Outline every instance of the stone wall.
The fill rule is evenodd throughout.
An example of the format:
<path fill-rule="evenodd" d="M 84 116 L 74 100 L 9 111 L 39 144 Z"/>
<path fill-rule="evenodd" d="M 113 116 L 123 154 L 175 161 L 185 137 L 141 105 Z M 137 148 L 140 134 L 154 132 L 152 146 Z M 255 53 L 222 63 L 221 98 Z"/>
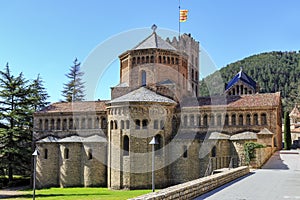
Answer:
<path fill-rule="evenodd" d="M 249 172 L 249 168 L 245 166 L 225 171 L 221 173 L 216 174 L 206 177 L 198 179 L 181 184 L 166 188 L 157 192 L 151 193 L 134 198 L 130 200 L 160 200 L 183 199 L 192 199 L 197 197 L 207 192 L 217 188 L 240 177 L 247 175 Z"/>
<path fill-rule="evenodd" d="M 253 158 L 250 162 L 250 166 L 254 168 L 259 168 L 271 157 L 273 153 L 276 149 L 277 148 L 268 147 L 264 147 L 266 148 L 259 148 L 255 149 L 255 158 Z"/>

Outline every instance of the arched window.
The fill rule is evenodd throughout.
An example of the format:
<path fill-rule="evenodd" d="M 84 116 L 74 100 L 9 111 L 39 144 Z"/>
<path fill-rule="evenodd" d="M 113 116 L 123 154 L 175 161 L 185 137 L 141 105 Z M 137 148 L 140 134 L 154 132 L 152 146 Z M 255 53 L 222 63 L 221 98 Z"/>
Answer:
<path fill-rule="evenodd" d="M 200 127 L 201 125 L 201 116 L 199 115 L 197 115 L 197 127 Z"/>
<path fill-rule="evenodd" d="M 216 157 L 216 146 L 214 146 L 211 151 L 211 157 Z"/>
<path fill-rule="evenodd" d="M 137 60 L 137 64 L 140 64 L 140 57 L 138 57 Z"/>
<path fill-rule="evenodd" d="M 155 146 L 155 155 L 160 155 L 162 154 L 163 140 L 162 136 L 160 134 L 156 134 L 158 135 L 155 135 L 155 139 L 157 143 Z"/>
<path fill-rule="evenodd" d="M 92 160 L 93 158 L 92 149 L 89 149 L 88 152 L 88 160 Z"/>
<path fill-rule="evenodd" d="M 251 125 L 251 118 L 250 114 L 247 114 L 246 119 L 246 125 Z"/>
<path fill-rule="evenodd" d="M 188 120 L 186 114 L 184 117 L 183 126 L 186 127 L 188 126 Z"/>
<path fill-rule="evenodd" d="M 75 129 L 79 129 L 79 118 L 76 118 L 75 121 Z"/>
<path fill-rule="evenodd" d="M 69 159 L 69 150 L 70 149 L 66 148 L 64 150 L 64 157 L 65 159 Z"/>
<path fill-rule="evenodd" d="M 160 55 L 158 58 L 158 62 L 161 63 L 162 63 L 162 60 Z"/>
<path fill-rule="evenodd" d="M 56 124 L 56 129 L 59 130 L 61 129 L 61 120 L 59 119 L 57 119 Z"/>
<path fill-rule="evenodd" d="M 261 114 L 261 125 L 267 125 L 267 117 L 266 113 L 262 113 L 264 114 Z"/>
<path fill-rule="evenodd" d="M 233 88 L 232 91 L 232 95 L 236 95 L 235 92 L 235 88 Z"/>
<path fill-rule="evenodd" d="M 147 129 L 148 127 L 148 121 L 149 120 L 145 119 L 143 120 L 142 121 L 142 129 Z"/>
<path fill-rule="evenodd" d="M 217 117 L 217 126 L 221 126 L 222 121 L 222 117 L 221 114 L 218 114 Z"/>
<path fill-rule="evenodd" d="M 66 130 L 67 128 L 67 119 L 63 119 L 63 125 L 62 126 L 63 130 Z"/>
<path fill-rule="evenodd" d="M 95 129 L 99 129 L 99 126 L 100 122 L 99 117 L 96 117 L 95 121 L 94 126 Z"/>
<path fill-rule="evenodd" d="M 253 121 L 254 125 L 258 125 L 258 114 L 255 113 L 253 116 L 253 120 L 254 122 Z"/>
<path fill-rule="evenodd" d="M 101 128 L 106 128 L 107 124 L 106 118 L 104 117 L 102 118 L 101 119 Z"/>
<path fill-rule="evenodd" d="M 125 127 L 124 121 L 122 119 L 121 121 L 121 129 L 124 129 Z"/>
<path fill-rule="evenodd" d="M 151 56 L 150 58 L 150 62 L 153 63 L 154 63 L 154 56 Z"/>
<path fill-rule="evenodd" d="M 43 120 L 41 118 L 39 121 L 39 130 L 43 130 Z"/>
<path fill-rule="evenodd" d="M 163 130 L 164 130 L 165 127 L 163 126 L 165 126 L 164 121 L 165 120 L 161 120 L 160 123 L 160 129 Z"/>
<path fill-rule="evenodd" d="M 146 57 L 142 56 L 142 64 L 145 63 L 145 58 Z"/>
<path fill-rule="evenodd" d="M 86 122 L 85 118 L 82 118 L 81 121 L 81 129 L 85 129 L 86 127 Z"/>
<path fill-rule="evenodd" d="M 156 129 L 158 129 L 158 120 L 154 120 L 154 124 L 153 128 Z"/>
<path fill-rule="evenodd" d="M 118 129 L 118 124 L 117 120 L 114 120 L 114 129 Z"/>
<path fill-rule="evenodd" d="M 214 126 L 215 124 L 215 118 L 213 114 L 211 114 L 210 117 L 210 125 Z"/>
<path fill-rule="evenodd" d="M 48 119 L 45 119 L 45 122 L 44 127 L 45 125 L 44 130 L 46 130 L 46 132 L 49 128 L 49 124 Z"/>
<path fill-rule="evenodd" d="M 243 125 L 243 115 L 241 113 L 239 116 L 239 125 Z"/>
<path fill-rule="evenodd" d="M 190 126 L 193 127 L 194 127 L 194 123 L 195 125 L 194 120 L 194 115 L 190 115 Z"/>
<path fill-rule="evenodd" d="M 146 63 L 149 63 L 149 56 L 146 56 Z"/>
<path fill-rule="evenodd" d="M 136 58 L 134 56 L 132 60 L 132 65 L 135 65 L 136 63 Z"/>
<path fill-rule="evenodd" d="M 129 129 L 130 127 L 130 121 L 128 120 L 126 120 L 126 129 Z"/>
<path fill-rule="evenodd" d="M 224 125 L 227 126 L 229 125 L 229 117 L 227 113 L 225 116 L 225 118 Z"/>
<path fill-rule="evenodd" d="M 136 120 L 135 121 L 135 129 L 140 129 L 140 120 L 138 119 Z"/>
<path fill-rule="evenodd" d="M 126 134 L 123 138 L 123 156 L 128 156 L 129 154 L 129 138 Z"/>
<path fill-rule="evenodd" d="M 72 130 L 73 128 L 73 119 L 71 118 L 69 118 L 69 129 Z"/>
<path fill-rule="evenodd" d="M 142 81 L 142 86 L 146 86 L 147 80 L 147 76 L 145 71 L 143 69 L 141 73 Z"/>
<path fill-rule="evenodd" d="M 235 126 L 236 124 L 236 115 L 234 114 L 232 114 L 231 119 L 231 125 Z"/>
<path fill-rule="evenodd" d="M 88 118 L 88 129 L 92 129 L 93 125 L 92 127 L 92 118 Z"/>
<path fill-rule="evenodd" d="M 51 119 L 50 124 L 50 130 L 54 130 L 54 126 L 55 122 L 54 119 Z"/>
<path fill-rule="evenodd" d="M 203 117 L 203 126 L 206 126 L 204 127 L 208 126 L 208 116 L 205 114 Z"/>
<path fill-rule="evenodd" d="M 113 130 L 114 128 L 114 123 L 111 119 L 110 124 L 110 129 Z"/>
<path fill-rule="evenodd" d="M 48 149 L 44 149 L 44 159 L 48 159 Z"/>

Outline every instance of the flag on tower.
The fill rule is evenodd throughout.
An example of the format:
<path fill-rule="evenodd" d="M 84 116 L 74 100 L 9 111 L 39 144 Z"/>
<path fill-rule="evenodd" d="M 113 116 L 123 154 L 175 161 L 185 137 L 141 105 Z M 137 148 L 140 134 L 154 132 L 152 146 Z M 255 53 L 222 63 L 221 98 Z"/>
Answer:
<path fill-rule="evenodd" d="M 187 18 L 188 10 L 180 10 L 180 22 L 186 22 Z"/>

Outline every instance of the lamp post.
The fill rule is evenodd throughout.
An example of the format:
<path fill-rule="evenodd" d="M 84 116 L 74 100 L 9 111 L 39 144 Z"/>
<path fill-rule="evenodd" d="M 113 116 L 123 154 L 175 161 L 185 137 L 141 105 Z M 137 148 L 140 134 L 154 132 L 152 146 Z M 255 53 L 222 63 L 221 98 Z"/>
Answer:
<path fill-rule="evenodd" d="M 37 157 L 39 154 L 38 150 L 36 148 L 32 155 L 34 159 L 34 164 L 33 179 L 33 200 L 35 200 L 35 196 L 36 182 L 36 167 Z"/>
<path fill-rule="evenodd" d="M 155 169 L 155 146 L 157 143 L 156 138 L 155 140 L 155 135 L 150 142 L 149 144 L 152 145 L 152 192 L 156 191 L 155 190 L 155 173 L 154 175 Z"/>

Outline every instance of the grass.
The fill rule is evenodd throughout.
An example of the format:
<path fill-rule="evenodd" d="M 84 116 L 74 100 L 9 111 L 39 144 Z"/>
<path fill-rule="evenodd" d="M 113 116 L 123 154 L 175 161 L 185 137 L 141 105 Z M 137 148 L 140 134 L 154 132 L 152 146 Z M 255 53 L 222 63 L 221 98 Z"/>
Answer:
<path fill-rule="evenodd" d="M 122 200 L 130 198 L 139 196 L 151 192 L 151 190 L 112 190 L 105 188 L 49 188 L 51 189 L 46 189 L 36 190 L 36 200 L 83 200 L 81 199 L 88 200 Z M 25 194 L 18 197 L 17 200 L 27 200 L 32 199 L 32 191 L 25 191 Z"/>

